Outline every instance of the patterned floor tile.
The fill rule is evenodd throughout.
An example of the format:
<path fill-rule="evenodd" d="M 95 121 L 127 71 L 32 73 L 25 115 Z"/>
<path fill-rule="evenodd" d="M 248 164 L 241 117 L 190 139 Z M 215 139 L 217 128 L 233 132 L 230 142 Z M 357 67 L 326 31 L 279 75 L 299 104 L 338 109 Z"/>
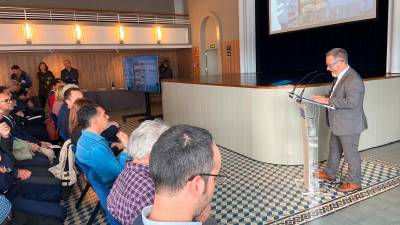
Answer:
<path fill-rule="evenodd" d="M 213 199 L 212 214 L 219 224 L 240 225 L 283 224 L 301 224 L 331 213 L 371 197 L 400 185 L 400 170 L 398 164 L 364 156 L 362 158 L 362 184 L 363 190 L 354 193 L 344 194 L 336 191 L 334 186 L 328 183 L 321 182 L 322 194 L 313 196 L 304 196 L 300 187 L 296 184 L 295 179 L 302 179 L 303 166 L 294 166 L 274 165 L 256 161 L 221 147 L 222 159 L 222 171 L 229 177 L 223 184 L 217 184 Z M 95 193 L 91 192 L 85 199 L 80 208 L 75 209 L 75 204 L 80 194 L 80 190 L 74 186 L 71 197 L 62 203 L 68 210 L 68 216 L 64 224 L 85 224 L 89 217 L 97 201 Z M 121 130 L 129 133 L 140 124 L 132 119 L 122 125 Z M 96 219 L 96 224 L 107 224 L 104 213 L 100 212 Z M 344 163 L 342 167 L 344 177 L 347 173 L 347 167 Z M 320 163 L 320 170 L 325 167 L 327 163 Z"/>

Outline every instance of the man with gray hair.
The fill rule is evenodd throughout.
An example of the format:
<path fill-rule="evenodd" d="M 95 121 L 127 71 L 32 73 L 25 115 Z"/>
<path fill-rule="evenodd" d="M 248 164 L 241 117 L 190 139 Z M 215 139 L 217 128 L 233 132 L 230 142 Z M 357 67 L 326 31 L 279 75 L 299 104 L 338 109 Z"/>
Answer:
<path fill-rule="evenodd" d="M 339 186 L 337 190 L 343 192 L 351 192 L 361 189 L 361 158 L 358 149 L 358 145 L 361 132 L 367 129 L 367 120 L 363 108 L 363 103 L 365 88 L 362 79 L 358 73 L 348 65 L 348 56 L 346 50 L 339 48 L 335 48 L 326 53 L 326 62 L 327 70 L 331 72 L 334 80 L 329 92 L 328 96 L 313 96 L 313 99 L 321 103 L 328 104 L 336 108 L 328 111 L 328 125 L 331 131 L 329 146 L 330 149 L 327 167 L 324 172 L 319 173 L 319 179 L 334 181 L 336 176 L 342 153 L 344 154 L 344 158 L 349 167 L 348 178 L 348 182 Z"/>
<path fill-rule="evenodd" d="M 118 177 L 113 186 L 107 199 L 107 207 L 112 216 L 118 220 L 123 225 L 131 225 L 135 219 L 141 212 L 144 207 L 152 204 L 154 199 L 154 184 L 150 176 L 149 165 L 149 160 L 151 151 L 154 144 L 162 133 L 168 129 L 168 126 L 164 124 L 161 120 L 146 120 L 138 128 L 134 130 L 130 136 L 128 146 L 128 154 L 134 159 L 131 161 L 127 161 L 124 169 Z"/>

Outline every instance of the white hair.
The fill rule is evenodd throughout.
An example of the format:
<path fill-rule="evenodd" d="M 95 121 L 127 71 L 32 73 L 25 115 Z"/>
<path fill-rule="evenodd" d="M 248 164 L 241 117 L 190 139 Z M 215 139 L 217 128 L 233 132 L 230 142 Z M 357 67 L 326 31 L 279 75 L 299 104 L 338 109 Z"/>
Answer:
<path fill-rule="evenodd" d="M 62 96 L 64 96 L 64 94 L 68 89 L 75 88 L 79 88 L 79 86 L 75 84 L 68 84 L 64 86 L 63 87 L 62 92 Z"/>
<path fill-rule="evenodd" d="M 141 160 L 149 156 L 151 152 L 153 146 L 160 136 L 164 132 L 169 128 L 161 119 L 157 119 L 155 120 L 148 120 L 144 121 L 141 125 L 132 132 L 129 138 L 128 150 L 128 154 L 134 159 Z"/>

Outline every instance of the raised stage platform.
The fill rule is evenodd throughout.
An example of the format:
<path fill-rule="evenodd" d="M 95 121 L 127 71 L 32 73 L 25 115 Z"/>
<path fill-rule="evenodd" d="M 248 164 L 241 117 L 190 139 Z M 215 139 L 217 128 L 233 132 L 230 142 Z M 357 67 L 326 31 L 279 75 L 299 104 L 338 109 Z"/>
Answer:
<path fill-rule="evenodd" d="M 301 127 L 297 104 L 288 98 L 288 92 L 292 90 L 293 85 L 273 86 L 269 83 L 261 81 L 256 74 L 237 74 L 235 75 L 213 76 L 190 79 L 176 79 L 162 82 L 162 91 L 163 113 L 165 121 L 170 124 L 190 124 L 208 129 L 213 135 L 216 143 L 250 158 L 269 163 L 288 165 L 296 165 L 303 164 L 303 149 Z M 400 139 L 400 76 L 388 76 L 384 77 L 366 79 L 364 83 L 366 88 L 364 103 L 364 109 L 368 120 L 369 130 L 362 132 L 359 149 L 362 150 L 386 144 Z M 327 159 L 329 132 L 326 123 L 325 113 L 321 113 L 319 132 L 319 155 L 321 160 Z M 303 87 L 307 87 L 304 96 L 327 94 L 330 83 L 318 83 L 299 87 L 296 91 L 300 92 Z"/>

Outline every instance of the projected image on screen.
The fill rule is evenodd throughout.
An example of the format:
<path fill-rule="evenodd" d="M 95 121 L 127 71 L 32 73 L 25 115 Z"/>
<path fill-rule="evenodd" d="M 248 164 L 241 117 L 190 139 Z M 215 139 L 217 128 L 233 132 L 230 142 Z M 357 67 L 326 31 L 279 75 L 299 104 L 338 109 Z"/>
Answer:
<path fill-rule="evenodd" d="M 160 86 L 158 68 L 158 57 L 155 55 L 151 56 L 128 56 L 124 57 L 124 67 L 125 85 L 128 90 L 143 92 L 156 93 L 160 93 Z"/>
<path fill-rule="evenodd" d="M 270 4 L 269 6 L 270 34 L 286 32 L 322 26 L 367 19 L 376 18 L 376 0 L 269 0 Z"/>

